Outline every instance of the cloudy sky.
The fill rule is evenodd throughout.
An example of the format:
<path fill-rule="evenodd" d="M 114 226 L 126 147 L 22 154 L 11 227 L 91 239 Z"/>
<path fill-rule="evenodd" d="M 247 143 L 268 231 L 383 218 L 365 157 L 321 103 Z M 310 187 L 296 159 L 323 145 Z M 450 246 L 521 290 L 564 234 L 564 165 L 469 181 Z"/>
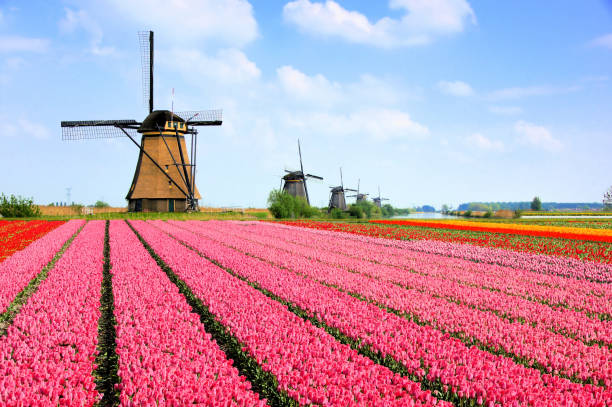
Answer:
<path fill-rule="evenodd" d="M 0 0 L 0 192 L 30 196 L 41 203 L 66 200 L 66 187 L 72 187 L 72 199 L 89 205 L 99 199 L 124 206 L 139 151 L 126 139 L 61 142 L 60 120 L 113 119 L 144 119 L 148 110 L 143 103 L 137 31 L 150 29 L 156 31 L 155 108 L 169 109 L 173 87 L 175 111 L 223 108 L 224 126 L 200 131 L 197 181 L 204 206 L 264 206 L 270 189 L 277 188 L 284 169 L 297 169 L 297 138 L 301 140 L 305 169 L 326 179 L 309 187 L 313 204 L 326 205 L 330 186 L 339 184 L 339 166 L 343 167 L 345 186 L 355 187 L 359 178 L 363 192 L 375 193 L 378 186 L 395 207 L 450 204 L 472 201 L 519 201 L 538 195 L 545 201 L 599 201 L 612 182 L 612 2 L 600 0 L 527 0 L 505 1 L 475 0 L 283 0 L 189 0 L 25 1 Z"/>

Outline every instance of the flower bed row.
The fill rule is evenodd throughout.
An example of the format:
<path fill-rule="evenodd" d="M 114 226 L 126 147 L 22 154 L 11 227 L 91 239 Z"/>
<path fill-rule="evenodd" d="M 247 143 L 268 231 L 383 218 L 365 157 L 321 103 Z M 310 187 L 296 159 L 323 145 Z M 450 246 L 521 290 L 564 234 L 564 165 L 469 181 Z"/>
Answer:
<path fill-rule="evenodd" d="M 348 346 L 339 343 L 329 334 L 298 317 L 281 304 L 267 297 L 244 282 L 230 275 L 150 225 L 140 221 L 134 221 L 133 226 L 163 260 L 193 291 L 227 329 L 243 343 L 246 349 L 265 371 L 269 371 L 277 378 L 280 388 L 302 404 L 363 405 L 443 405 L 428 392 L 421 390 L 418 384 L 398 375 L 362 356 Z"/>
<path fill-rule="evenodd" d="M 337 267 L 296 256 L 284 250 L 261 244 L 253 245 L 243 238 L 233 240 L 233 244 L 240 245 L 239 249 L 243 250 L 281 266 L 287 267 L 324 283 L 333 285 L 408 315 L 436 328 L 462 337 L 468 343 L 475 343 L 498 352 L 506 353 L 528 365 L 539 365 L 543 370 L 564 375 L 578 381 L 587 382 L 591 381 L 606 386 L 612 385 L 612 354 L 609 349 L 596 346 L 588 346 L 576 340 L 541 329 L 517 322 L 512 323 L 490 313 L 477 310 L 464 305 L 454 303 L 413 290 L 408 290 L 391 283 L 374 279 Z M 218 239 L 230 239 L 226 230 L 215 230 L 197 222 L 186 222 L 192 227 Z"/>
<path fill-rule="evenodd" d="M 557 257 L 566 257 L 604 263 L 612 263 L 612 244 L 608 243 L 549 238 L 519 235 L 471 231 L 436 229 L 426 227 L 386 226 L 373 224 L 334 222 L 335 223 L 312 221 L 284 221 L 285 224 L 323 230 L 338 231 L 361 235 L 401 240 L 434 240 L 453 243 L 462 243 L 477 246 L 510 250 L 530 253 L 545 254 Z"/>
<path fill-rule="evenodd" d="M 385 248 L 379 248 L 379 252 L 374 252 L 366 244 L 350 246 L 351 256 L 334 252 L 333 237 L 321 235 L 311 235 L 298 244 L 291 242 L 296 230 L 260 223 L 251 223 L 248 228 L 225 222 L 220 228 L 246 233 L 271 245 L 282 248 L 295 255 L 300 255 L 349 270 L 361 273 L 411 289 L 487 311 L 491 311 L 506 318 L 520 321 L 569 335 L 588 343 L 594 342 L 612 345 L 612 322 L 589 318 L 583 312 L 562 308 L 553 308 L 544 304 L 486 289 L 464 285 L 452 280 L 457 264 L 456 259 L 438 256 L 417 256 L 408 267 L 417 273 L 406 272 L 406 269 L 370 262 L 369 257 L 384 254 Z M 463 261 L 464 265 L 476 270 L 486 268 L 478 274 L 486 275 L 494 266 L 479 264 Z M 439 270 L 444 270 L 444 276 L 430 276 Z M 608 300 L 603 302 L 609 307 L 612 303 Z M 545 292 L 548 288 L 542 287 L 540 291 Z M 506 273 L 512 271 L 504 268 Z"/>
<path fill-rule="evenodd" d="M 259 399 L 258 395 L 249 390 L 251 384 L 244 379 L 205 330 L 197 315 L 192 312 L 184 297 L 158 266 L 124 221 L 112 221 L 110 225 L 110 247 L 115 305 L 114 313 L 117 323 L 116 351 L 119 357 L 120 399 L 122 404 L 144 405 L 157 403 L 175 405 L 197 403 L 209 405 L 265 405 L 265 401 Z"/>
<path fill-rule="evenodd" d="M 460 341 L 427 326 L 422 326 L 385 311 L 375 305 L 362 301 L 336 290 L 249 256 L 241 252 L 224 245 L 225 240 L 219 241 L 203 237 L 163 222 L 153 222 L 156 226 L 188 244 L 203 254 L 285 300 L 305 310 L 331 327 L 339 329 L 342 333 L 381 353 L 383 357 L 390 356 L 401 362 L 409 374 L 427 382 L 441 393 L 446 389 L 451 395 L 450 400 L 458 402 L 470 397 L 474 404 L 499 403 L 503 405 L 512 405 L 516 403 L 546 405 L 554 406 L 571 401 L 580 405 L 596 405 L 611 396 L 601 388 L 589 385 L 584 386 L 516 364 L 511 359 L 466 346 Z"/>
<path fill-rule="evenodd" d="M 595 229 L 552 226 L 532 225 L 512 223 L 478 222 L 455 220 L 436 221 L 416 220 L 372 220 L 371 223 L 390 225 L 409 226 L 417 226 L 430 228 L 487 232 L 524 235 L 529 236 L 578 240 L 612 243 L 612 230 L 604 229 Z"/>
<path fill-rule="evenodd" d="M 390 239 L 402 248 L 429 253 L 444 255 L 493 264 L 503 265 L 515 268 L 530 270 L 545 274 L 550 274 L 581 279 L 586 279 L 602 282 L 612 282 L 612 255 L 612 245 L 607 243 L 592 243 L 598 247 L 579 251 L 576 245 L 585 245 L 590 243 L 568 240 L 563 240 L 563 244 L 571 248 L 571 253 L 558 253 L 550 250 L 548 243 L 542 245 L 542 241 L 547 242 L 555 239 L 532 238 L 539 240 L 530 243 L 526 246 L 507 244 L 508 239 L 492 233 L 483 233 L 484 241 L 460 238 L 452 231 L 441 231 L 429 228 L 416 229 L 400 227 L 342 223 L 333 223 L 302 221 L 282 222 L 283 224 L 333 232 L 343 232 L 357 236 L 361 236 Z M 530 237 L 518 237 L 522 241 Z M 576 253 L 588 253 L 584 257 Z"/>
<path fill-rule="evenodd" d="M 99 302 L 103 263 L 104 221 L 92 221 L 86 225 L 35 292 L 21 309 L 4 337 L 0 338 L 0 399 L 4 405 L 92 405 L 101 397 L 96 391 L 93 375 L 96 352 L 98 319 L 100 315 Z"/>
<path fill-rule="evenodd" d="M 7 224 L 0 224 L 0 263 L 14 253 L 26 247 L 33 242 L 63 224 L 63 221 L 3 221 Z"/>
<path fill-rule="evenodd" d="M 413 250 L 406 246 L 414 243 L 377 239 L 355 235 L 314 229 L 302 229 L 301 233 L 296 233 L 293 227 L 277 223 L 259 222 L 257 226 L 246 230 L 268 237 L 282 237 L 288 241 L 308 246 L 316 241 L 318 247 L 328 251 L 367 260 L 376 264 L 387 265 L 417 272 L 424 275 L 452 280 L 464 285 L 478 287 L 543 303 L 556 308 L 569 308 L 596 315 L 603 319 L 612 319 L 612 295 L 607 284 L 603 284 L 528 271 L 520 268 L 524 263 L 516 261 L 514 267 L 486 263 L 484 256 L 476 257 L 477 262 L 465 260 L 461 257 L 450 257 L 456 253 L 461 253 L 466 248 L 471 252 L 477 250 L 484 253 L 487 249 L 481 248 L 476 249 L 459 245 L 451 246 L 435 242 L 419 243 L 431 249 L 441 246 L 438 252 L 445 255 L 435 254 Z M 540 269 L 550 266 L 546 258 L 536 258 L 531 264 L 532 268 Z M 286 229 L 291 233 L 285 233 L 277 236 L 277 228 Z M 518 259 L 510 254 L 506 264 Z M 559 267 L 569 268 L 571 264 L 562 263 Z M 573 273 L 575 268 L 570 268 L 565 274 Z M 425 264 L 438 267 L 420 267 Z M 449 251 L 444 253 L 445 246 Z M 540 259 L 540 265 L 535 264 Z"/>
<path fill-rule="evenodd" d="M 0 264 L 0 314 L 4 313 L 9 305 L 17 295 L 41 270 L 50 261 L 63 245 L 86 221 L 80 220 L 71 220 L 37 240 L 21 251 L 14 254 Z"/>

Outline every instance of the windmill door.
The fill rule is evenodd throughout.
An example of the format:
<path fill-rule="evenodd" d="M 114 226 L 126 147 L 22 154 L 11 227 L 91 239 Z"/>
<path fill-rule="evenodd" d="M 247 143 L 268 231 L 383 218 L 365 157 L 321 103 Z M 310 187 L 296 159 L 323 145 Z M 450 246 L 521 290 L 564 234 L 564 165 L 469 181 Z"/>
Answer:
<path fill-rule="evenodd" d="M 169 199 L 168 204 L 169 212 L 174 212 L 174 199 Z"/>

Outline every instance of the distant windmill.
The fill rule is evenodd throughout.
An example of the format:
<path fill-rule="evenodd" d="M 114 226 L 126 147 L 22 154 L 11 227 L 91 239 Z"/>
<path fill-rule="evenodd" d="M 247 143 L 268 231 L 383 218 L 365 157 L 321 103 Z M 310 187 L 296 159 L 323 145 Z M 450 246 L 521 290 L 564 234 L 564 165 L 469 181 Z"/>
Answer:
<path fill-rule="evenodd" d="M 198 210 L 198 201 L 201 197 L 195 185 L 197 138 L 197 126 L 218 126 L 222 124 L 222 110 L 176 112 L 165 110 L 154 110 L 153 99 L 153 75 L 154 61 L 153 31 L 139 32 L 143 81 L 144 98 L 148 100 L 149 115 L 141 122 L 134 120 L 61 121 L 62 140 L 96 139 L 120 137 L 126 136 L 139 148 L 140 152 L 131 186 L 126 197 L 128 201 L 128 210 L 133 212 L 148 211 L 166 212 Z M 188 155 L 185 140 L 187 134 L 191 135 L 191 159 Z M 140 145 L 135 139 L 138 133 L 142 134 Z"/>
<path fill-rule="evenodd" d="M 358 179 L 358 186 L 356 195 L 350 195 L 346 197 L 355 197 L 356 199 L 356 203 L 358 203 L 362 201 L 366 201 L 369 194 L 360 193 L 360 179 Z"/>
<path fill-rule="evenodd" d="M 386 200 L 390 200 L 387 198 L 382 198 L 380 194 L 380 187 L 378 187 L 378 197 L 374 197 L 373 200 L 374 204 L 380 208 L 382 207 L 382 201 Z"/>
<path fill-rule="evenodd" d="M 288 173 L 281 178 L 282 190 L 293 196 L 297 196 L 305 198 L 310 205 L 306 179 L 314 179 L 323 180 L 322 177 L 310 174 L 305 174 L 304 171 L 302 159 L 300 142 L 298 138 L 298 148 L 300 163 L 300 171 L 294 171 L 284 170 Z"/>
<path fill-rule="evenodd" d="M 331 187 L 330 195 L 330 199 L 328 209 L 330 211 L 335 208 L 342 210 L 347 210 L 347 207 L 345 199 L 345 191 L 352 191 L 357 192 L 357 190 L 348 188 L 344 188 L 343 184 L 342 169 L 340 167 L 340 173 L 341 185 L 339 186 Z"/>
<path fill-rule="evenodd" d="M 612 208 L 612 185 L 606 192 L 604 195 L 603 204 L 605 209 Z"/>

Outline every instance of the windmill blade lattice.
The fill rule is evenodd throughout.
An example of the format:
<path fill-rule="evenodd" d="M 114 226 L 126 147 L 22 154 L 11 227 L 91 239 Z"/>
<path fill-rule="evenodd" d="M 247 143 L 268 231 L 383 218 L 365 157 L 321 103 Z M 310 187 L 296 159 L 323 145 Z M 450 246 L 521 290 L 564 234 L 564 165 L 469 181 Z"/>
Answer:
<path fill-rule="evenodd" d="M 175 115 L 181 118 L 187 122 L 191 126 L 216 126 L 221 124 L 222 120 L 222 109 L 218 109 L 214 110 L 190 111 L 174 112 Z"/>
<path fill-rule="evenodd" d="M 96 121 L 61 121 L 62 141 L 72 141 L 88 139 L 105 139 L 122 137 L 126 136 L 122 129 L 134 137 L 137 135 L 137 127 L 141 124 L 134 120 L 100 120 Z"/>

